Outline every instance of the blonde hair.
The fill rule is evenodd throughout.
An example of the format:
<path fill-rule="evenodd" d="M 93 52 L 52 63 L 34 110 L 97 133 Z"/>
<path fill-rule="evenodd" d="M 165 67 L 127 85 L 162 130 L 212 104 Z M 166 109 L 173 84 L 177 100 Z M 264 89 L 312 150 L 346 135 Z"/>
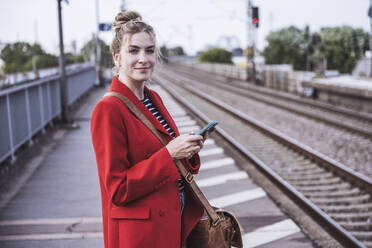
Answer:
<path fill-rule="evenodd" d="M 114 38 L 110 46 L 111 52 L 115 54 L 119 53 L 124 41 L 125 43 L 124 37 L 127 35 L 131 36 L 133 34 L 141 32 L 145 32 L 149 34 L 155 40 L 155 34 L 153 28 L 149 25 L 142 21 L 142 17 L 138 12 L 134 11 L 126 11 L 118 13 L 112 25 L 114 33 Z"/>

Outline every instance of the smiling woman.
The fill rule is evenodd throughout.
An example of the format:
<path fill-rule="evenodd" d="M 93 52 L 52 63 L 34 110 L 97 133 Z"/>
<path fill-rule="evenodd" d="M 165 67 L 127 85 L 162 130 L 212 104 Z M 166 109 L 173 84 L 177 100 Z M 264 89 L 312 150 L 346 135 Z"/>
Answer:
<path fill-rule="evenodd" d="M 170 247 L 185 247 L 186 240 L 189 234 L 201 217 L 204 211 L 197 199 L 193 195 L 189 186 L 185 184 L 175 164 L 174 160 L 180 160 L 190 173 L 197 173 L 200 166 L 200 159 L 198 153 L 202 147 L 204 141 L 203 137 L 192 132 L 180 136 L 176 125 L 164 105 L 158 94 L 145 86 L 145 82 L 150 78 L 156 64 L 159 53 L 156 43 L 155 34 L 151 26 L 145 23 L 137 12 L 127 11 L 117 14 L 113 25 L 115 34 L 111 47 L 111 51 L 114 59 L 116 72 L 109 90 L 109 94 L 102 98 L 94 109 L 91 120 L 91 127 L 92 139 L 96 157 L 101 190 L 104 239 L 106 248 L 133 247 L 159 248 Z M 164 147 L 148 128 L 117 98 L 112 95 L 123 97 L 138 109 L 152 124 L 161 134 L 168 144 Z"/>
<path fill-rule="evenodd" d="M 127 82 L 127 86 L 136 94 L 139 99 L 143 99 L 144 97 L 143 93 L 144 93 L 143 89 L 136 87 L 136 84 L 143 82 L 149 79 L 154 69 L 155 64 L 156 60 L 155 53 L 155 44 L 152 36 L 145 32 L 141 32 L 131 35 L 127 40 L 124 45 L 121 49 L 119 53 L 114 54 L 114 60 L 116 65 L 118 69 L 118 79 L 122 82 Z"/>

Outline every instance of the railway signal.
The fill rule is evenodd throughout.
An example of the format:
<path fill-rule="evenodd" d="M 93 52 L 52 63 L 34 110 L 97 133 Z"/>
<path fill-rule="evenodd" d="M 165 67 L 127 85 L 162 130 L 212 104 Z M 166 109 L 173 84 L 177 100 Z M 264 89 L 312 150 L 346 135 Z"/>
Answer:
<path fill-rule="evenodd" d="M 257 7 L 252 7 L 252 21 L 253 25 L 257 28 L 259 27 L 259 8 Z"/>

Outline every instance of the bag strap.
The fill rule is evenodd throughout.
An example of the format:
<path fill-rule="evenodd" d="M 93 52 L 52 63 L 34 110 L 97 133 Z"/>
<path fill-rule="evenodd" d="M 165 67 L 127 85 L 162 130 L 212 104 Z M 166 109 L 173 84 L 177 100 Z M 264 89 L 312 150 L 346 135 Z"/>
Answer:
<path fill-rule="evenodd" d="M 185 180 L 190 186 L 194 194 L 198 199 L 203 206 L 209 217 L 212 221 L 212 225 L 217 225 L 220 220 L 219 216 L 210 204 L 209 202 L 196 183 L 193 176 L 185 167 L 180 160 L 174 158 L 174 161 L 181 174 Z M 161 143 L 166 147 L 167 143 L 158 130 L 154 126 L 140 110 L 128 98 L 121 94 L 117 92 L 108 92 L 103 96 L 112 96 L 117 98 L 122 101 L 137 118 L 156 136 Z"/>

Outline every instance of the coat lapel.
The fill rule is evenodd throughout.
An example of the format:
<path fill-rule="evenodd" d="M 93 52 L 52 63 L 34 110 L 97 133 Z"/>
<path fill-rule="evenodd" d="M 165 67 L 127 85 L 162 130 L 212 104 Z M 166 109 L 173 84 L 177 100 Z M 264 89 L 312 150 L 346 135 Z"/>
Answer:
<path fill-rule="evenodd" d="M 164 128 L 161 124 L 155 117 L 137 97 L 126 85 L 117 79 L 117 77 L 113 77 L 111 86 L 109 90 L 109 92 L 116 92 L 120 93 L 125 96 L 136 105 L 136 106 L 147 118 L 155 127 L 157 129 L 168 136 L 171 137 L 170 135 Z M 148 92 L 151 99 L 160 112 L 166 120 L 168 123 L 168 118 L 167 118 L 163 115 L 164 111 L 162 106 L 161 108 L 159 107 L 163 104 L 159 104 L 158 100 L 155 100 L 153 96 L 154 95 L 151 91 L 146 88 L 145 90 Z M 174 128 L 171 125 L 172 129 Z"/>

